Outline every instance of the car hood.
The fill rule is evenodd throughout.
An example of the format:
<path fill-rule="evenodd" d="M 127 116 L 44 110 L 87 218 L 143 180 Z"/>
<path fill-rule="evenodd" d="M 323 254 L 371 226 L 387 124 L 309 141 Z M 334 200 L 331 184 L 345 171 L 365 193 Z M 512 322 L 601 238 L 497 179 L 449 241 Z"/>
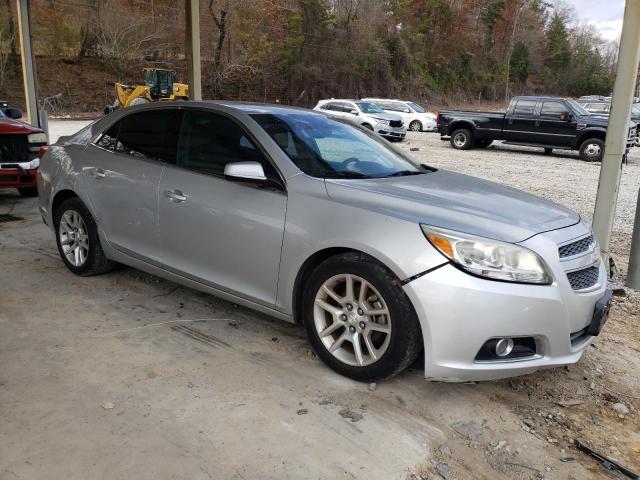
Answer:
<path fill-rule="evenodd" d="M 32 126 L 26 123 L 20 121 L 7 118 L 2 118 L 0 121 L 0 134 L 24 134 L 37 133 L 44 132 L 40 129 Z"/>
<path fill-rule="evenodd" d="M 599 113 L 597 114 L 591 114 L 588 116 L 581 116 L 578 123 L 584 123 L 590 126 L 607 127 L 609 122 L 609 114 L 603 114 Z M 633 128 L 635 125 L 635 121 L 629 121 L 629 128 Z"/>
<path fill-rule="evenodd" d="M 539 233 L 571 226 L 581 221 L 579 215 L 566 208 L 547 200 L 519 190 L 469 176 L 443 170 L 430 173 L 403 177 L 368 179 L 326 179 L 327 194 L 337 202 L 377 211 L 412 221 L 512 243 L 523 241 Z"/>
<path fill-rule="evenodd" d="M 374 118 L 384 120 L 402 120 L 401 116 L 397 114 L 382 112 L 384 113 L 366 113 L 366 116 L 367 115 Z"/>

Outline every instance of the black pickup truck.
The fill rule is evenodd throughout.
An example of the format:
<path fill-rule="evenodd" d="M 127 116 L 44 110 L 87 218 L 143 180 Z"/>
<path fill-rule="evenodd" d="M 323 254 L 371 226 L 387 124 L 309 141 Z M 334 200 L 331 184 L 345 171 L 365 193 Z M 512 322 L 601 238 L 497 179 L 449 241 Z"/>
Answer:
<path fill-rule="evenodd" d="M 440 135 L 445 138 L 450 138 L 451 145 L 457 149 L 483 148 L 488 146 L 495 140 L 501 140 L 508 144 L 543 147 L 546 153 L 551 153 L 552 149 L 562 149 L 579 150 L 580 158 L 586 161 L 601 161 L 603 154 L 608 118 L 591 114 L 577 101 L 554 97 L 520 96 L 512 99 L 506 113 L 459 111 L 443 111 L 438 114 L 437 122 Z M 630 121 L 627 142 L 627 149 L 632 147 L 636 140 L 636 124 Z"/>

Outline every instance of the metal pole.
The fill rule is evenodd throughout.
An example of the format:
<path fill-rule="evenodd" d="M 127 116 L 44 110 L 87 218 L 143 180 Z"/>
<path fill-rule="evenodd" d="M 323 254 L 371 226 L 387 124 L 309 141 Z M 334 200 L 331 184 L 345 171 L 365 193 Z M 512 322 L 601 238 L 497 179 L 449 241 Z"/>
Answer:
<path fill-rule="evenodd" d="M 635 217 L 634 229 L 631 243 L 630 256 L 627 273 L 626 285 L 635 289 L 640 290 L 640 190 L 639 188 Z"/>
<path fill-rule="evenodd" d="M 190 99 L 198 101 L 202 100 L 201 69 L 200 34 L 200 16 L 199 0 L 185 0 L 186 14 L 186 40 L 187 68 L 189 88 L 189 95 Z"/>
<path fill-rule="evenodd" d="M 37 102 L 36 77 L 31 40 L 30 25 L 29 0 L 16 0 L 19 31 L 19 38 L 22 68 L 27 116 L 30 124 L 36 127 L 40 127 Z"/>
<path fill-rule="evenodd" d="M 610 249 L 610 242 L 622 169 L 622 160 L 625 153 L 629 127 L 629 123 L 636 76 L 640 59 L 640 0 L 627 0 L 625 10 L 620 47 L 617 64 L 617 72 L 614 89 L 605 145 L 605 150 L 602 162 L 593 221 L 593 231 L 600 244 L 601 252 L 607 266 Z"/>

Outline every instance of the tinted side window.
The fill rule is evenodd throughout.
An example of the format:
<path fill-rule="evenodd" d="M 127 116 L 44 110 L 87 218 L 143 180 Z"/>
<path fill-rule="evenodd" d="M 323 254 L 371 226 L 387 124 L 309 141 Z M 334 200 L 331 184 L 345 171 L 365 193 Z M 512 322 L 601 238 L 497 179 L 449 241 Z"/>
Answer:
<path fill-rule="evenodd" d="M 197 171 L 218 175 L 223 175 L 226 164 L 234 162 L 249 161 L 261 162 L 267 177 L 276 178 L 275 170 L 261 152 L 236 123 L 225 116 L 210 112 L 195 110 L 187 110 L 184 114 L 181 136 L 179 141 L 177 162 L 178 166 Z"/>
<path fill-rule="evenodd" d="M 514 109 L 513 115 L 532 116 L 534 113 L 536 105 L 536 100 L 518 100 Z"/>
<path fill-rule="evenodd" d="M 587 106 L 589 111 L 595 113 L 607 113 L 608 111 L 608 104 L 604 103 L 592 103 L 594 104 L 590 104 Z"/>
<path fill-rule="evenodd" d="M 547 102 L 545 101 L 542 106 L 541 113 L 540 112 L 541 117 L 551 118 L 556 119 L 560 119 L 560 115 L 567 114 L 568 110 L 564 104 L 560 102 Z"/>
<path fill-rule="evenodd" d="M 165 110 L 153 110 L 136 113 L 127 116 L 120 121 L 117 151 L 137 157 L 171 162 L 175 162 L 177 144 L 180 128 L 181 111 L 177 109 L 167 109 Z"/>
<path fill-rule="evenodd" d="M 104 132 L 96 143 L 99 146 L 108 150 L 115 151 L 118 149 L 117 137 L 121 121 L 113 125 L 105 132 Z"/>

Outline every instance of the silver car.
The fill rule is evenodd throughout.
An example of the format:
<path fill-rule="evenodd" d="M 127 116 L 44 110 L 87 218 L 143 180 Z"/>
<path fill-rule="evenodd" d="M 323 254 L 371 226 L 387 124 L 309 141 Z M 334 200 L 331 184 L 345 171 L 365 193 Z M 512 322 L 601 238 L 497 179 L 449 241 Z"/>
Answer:
<path fill-rule="evenodd" d="M 320 358 L 336 371 L 357 380 L 370 381 L 390 377 L 413 363 L 424 350 L 425 378 L 449 381 L 494 379 L 576 362 L 606 321 L 610 300 L 603 263 L 589 227 L 577 214 L 541 198 L 483 180 L 422 165 L 371 132 L 312 111 L 259 104 L 207 102 L 180 102 L 133 107 L 101 118 L 72 137 L 63 138 L 43 156 L 38 176 L 39 206 L 44 222 L 52 228 L 62 260 L 73 273 L 83 276 L 104 273 L 117 261 L 303 326 Z"/>

